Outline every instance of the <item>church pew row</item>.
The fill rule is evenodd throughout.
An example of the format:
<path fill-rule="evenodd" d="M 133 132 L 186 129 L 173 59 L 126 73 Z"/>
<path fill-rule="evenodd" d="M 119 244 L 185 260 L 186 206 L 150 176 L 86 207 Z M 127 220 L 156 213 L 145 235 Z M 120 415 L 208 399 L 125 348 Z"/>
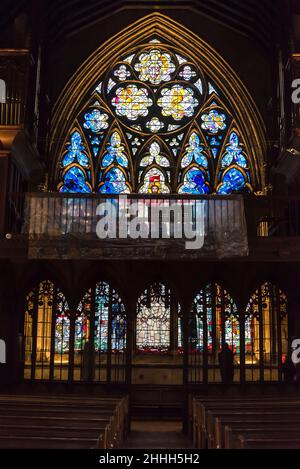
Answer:
<path fill-rule="evenodd" d="M 300 440 L 300 435 L 299 422 L 289 422 L 285 424 L 281 422 L 272 422 L 271 426 L 261 422 L 253 427 L 252 424 L 245 422 L 245 424 L 237 426 L 236 425 L 230 426 L 225 425 L 225 449 L 242 449 L 241 442 L 250 439 L 259 440 L 261 445 L 268 443 L 271 439 L 275 441 L 279 439 L 279 445 L 281 448 L 281 444 L 290 441 Z M 239 439 L 242 436 L 244 440 Z M 278 440 L 277 442 L 277 448 L 278 446 Z"/>
<path fill-rule="evenodd" d="M 221 423 L 223 418 L 229 417 L 242 418 L 246 421 L 249 420 L 253 420 L 253 417 L 263 417 L 264 420 L 270 419 L 272 421 L 277 420 L 275 419 L 282 420 L 295 421 L 300 422 L 300 412 L 299 408 L 294 410 L 291 408 L 269 407 L 269 408 L 265 405 L 259 405 L 258 403 L 252 407 L 247 406 L 243 407 L 243 403 L 239 409 L 233 408 L 226 409 L 210 410 L 207 412 L 206 423 L 206 431 L 207 443 L 210 448 L 223 448 L 225 439 L 224 432 L 224 428 Z"/>
<path fill-rule="evenodd" d="M 251 442 L 255 436 L 254 431 L 256 427 L 258 430 L 258 437 L 267 435 L 268 428 L 276 437 L 276 429 L 280 431 L 282 424 L 291 439 L 297 440 L 297 429 L 300 425 L 300 399 L 294 395 L 292 396 L 280 398 L 272 396 L 255 397 L 247 398 L 223 398 L 221 401 L 220 398 L 198 398 L 194 397 L 192 403 L 192 416 L 193 438 L 194 446 L 198 448 L 229 448 L 241 446 L 239 436 L 244 436 L 248 427 Z M 241 422 L 247 426 L 241 429 L 245 432 L 235 432 Z M 264 432 L 260 429 L 265 425 Z"/>
<path fill-rule="evenodd" d="M 30 408 L 24 408 L 16 406 L 2 409 L 0 404 L 0 423 L 7 421 L 17 423 L 20 428 L 23 420 L 22 426 L 26 426 L 30 425 L 36 427 L 37 420 L 34 416 L 40 417 L 39 424 L 41 426 L 41 419 L 48 421 L 49 435 L 50 436 L 52 426 L 64 426 L 72 430 L 72 426 L 85 426 L 87 416 L 90 416 L 89 420 L 90 425 L 94 425 L 93 416 L 99 417 L 96 419 L 99 429 L 94 436 L 95 441 L 98 441 L 97 446 L 104 447 L 113 447 L 117 446 L 118 437 L 118 433 L 123 431 L 118 425 L 118 421 L 113 409 L 108 410 L 104 409 L 99 409 L 95 412 L 83 412 L 83 409 L 76 409 L 66 410 L 53 408 L 48 409 L 31 406 Z M 32 430 L 32 436 L 35 436 L 36 430 L 34 427 Z M 15 426 L 14 434 L 18 436 L 18 430 Z M 22 427 L 20 431 L 22 434 Z"/>
<path fill-rule="evenodd" d="M 0 448 L 102 448 L 106 449 L 115 448 L 122 444 L 128 429 L 128 397 L 118 398 L 88 398 L 60 396 L 40 396 L 0 395 Z"/>
<path fill-rule="evenodd" d="M 238 436 L 238 444 L 235 449 L 296 449 L 300 449 L 300 438 L 294 438 L 293 435 L 285 437 L 281 435 L 276 438 L 272 437 L 268 439 L 266 437 L 265 439 L 249 438 L 242 436 Z"/>
<path fill-rule="evenodd" d="M 97 440 L 93 439 L 83 438 L 71 438 L 67 437 L 63 438 L 53 437 L 27 436 L 23 436 L 15 435 L 11 436 L 5 435 L 7 436 L 0 436 L 0 449 L 91 449 L 98 448 L 97 444 Z"/>
<path fill-rule="evenodd" d="M 189 433 L 193 438 L 195 444 L 197 440 L 196 436 L 198 431 L 201 432 L 201 427 L 205 430 L 205 426 L 206 412 L 210 409 L 212 409 L 217 406 L 221 406 L 226 405 L 226 407 L 230 404 L 234 405 L 238 405 L 240 403 L 245 403 L 246 401 L 250 404 L 258 403 L 259 404 L 262 400 L 267 403 L 269 402 L 274 403 L 274 395 L 265 395 L 262 397 L 258 396 L 242 397 L 222 397 L 222 398 L 214 396 L 212 397 L 203 397 L 199 398 L 191 395 L 189 399 L 189 423 L 190 421 Z M 295 399 L 295 393 L 290 395 L 285 395 L 284 400 L 285 401 L 288 399 Z"/>
<path fill-rule="evenodd" d="M 193 437 L 194 446 L 203 448 L 206 443 L 207 437 L 207 412 L 217 406 L 225 406 L 226 410 L 230 405 L 239 405 L 245 402 L 245 398 L 223 398 L 221 401 L 219 397 L 200 398 L 194 397 L 192 400 L 190 408 L 191 422 L 192 424 L 190 433 Z M 251 397 L 247 398 L 247 402 L 252 403 L 259 403 L 262 399 L 259 397 Z M 271 401 L 271 402 L 275 401 L 273 396 L 271 397 L 264 397 L 265 402 Z"/>

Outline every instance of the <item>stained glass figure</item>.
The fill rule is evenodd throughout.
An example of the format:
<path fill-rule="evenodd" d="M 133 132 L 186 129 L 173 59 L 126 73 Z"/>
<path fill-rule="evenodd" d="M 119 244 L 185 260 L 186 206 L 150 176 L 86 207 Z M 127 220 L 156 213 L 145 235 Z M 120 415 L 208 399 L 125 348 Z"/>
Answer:
<path fill-rule="evenodd" d="M 58 186 L 59 191 L 63 192 L 78 193 L 87 193 L 91 192 L 91 186 L 89 180 L 89 176 L 90 160 L 80 133 L 76 130 L 71 135 L 70 144 L 67 144 L 67 150 L 64 155 L 61 164 L 62 168 L 60 172 L 62 180 Z"/>
<path fill-rule="evenodd" d="M 170 189 L 166 183 L 166 179 L 165 175 L 161 170 L 156 167 L 153 167 L 147 171 L 143 177 L 143 183 L 139 190 L 140 193 L 149 194 L 153 194 L 170 193 Z"/>
<path fill-rule="evenodd" d="M 231 132 L 229 136 L 229 140 L 224 153 L 221 157 L 221 168 L 220 175 L 221 183 L 217 189 L 217 194 L 230 194 L 235 192 L 239 192 L 243 189 L 249 192 L 251 189 L 250 183 L 250 178 L 248 170 L 248 162 L 242 146 L 240 142 L 240 138 L 236 132 Z"/>
<path fill-rule="evenodd" d="M 86 181 L 86 174 L 79 166 L 73 166 L 65 172 L 63 178 L 64 183 L 60 188 L 60 192 L 71 193 L 91 193 L 91 188 L 90 184 Z"/>
<path fill-rule="evenodd" d="M 99 187 L 99 193 L 106 194 L 130 194 L 130 189 L 126 182 L 126 177 L 124 173 L 119 167 L 114 167 L 107 171 L 102 179 L 103 181 Z"/>
<path fill-rule="evenodd" d="M 234 192 L 238 192 L 245 187 L 246 183 L 246 179 L 244 175 L 241 171 L 234 167 L 233 167 L 224 173 L 222 180 L 223 180 L 217 191 L 218 194 L 223 195 L 228 195 Z"/>
<path fill-rule="evenodd" d="M 104 168 L 109 166 L 114 163 L 118 164 L 124 168 L 128 168 L 128 159 L 125 153 L 125 149 L 121 141 L 121 135 L 116 131 L 112 133 L 111 137 L 107 146 L 107 150 L 103 157 L 102 164 Z"/>
<path fill-rule="evenodd" d="M 69 351 L 70 331 L 70 319 L 68 307 L 68 304 L 62 292 L 58 290 L 57 293 L 56 305 L 57 309 L 56 317 L 55 330 L 55 354 L 62 355 Z"/>
<path fill-rule="evenodd" d="M 170 348 L 170 323 L 171 319 L 170 296 L 170 291 L 162 284 L 154 284 L 144 292 L 138 300 L 136 322 L 136 350 L 142 352 L 167 352 Z"/>
<path fill-rule="evenodd" d="M 184 175 L 183 179 L 183 183 L 180 187 L 178 192 L 181 194 L 187 194 L 204 195 L 210 193 L 210 189 L 205 177 L 205 175 L 203 171 L 197 167 L 192 166 Z"/>
<path fill-rule="evenodd" d="M 199 135 L 194 130 L 190 136 L 180 164 L 181 168 L 185 170 L 181 172 L 181 176 L 179 178 L 179 182 L 182 181 L 182 183 L 179 187 L 178 192 L 181 193 L 204 195 L 210 193 L 210 189 L 208 180 L 209 176 L 207 171 L 208 167 L 208 159 L 206 154 L 205 154 L 203 145 L 201 145 Z"/>

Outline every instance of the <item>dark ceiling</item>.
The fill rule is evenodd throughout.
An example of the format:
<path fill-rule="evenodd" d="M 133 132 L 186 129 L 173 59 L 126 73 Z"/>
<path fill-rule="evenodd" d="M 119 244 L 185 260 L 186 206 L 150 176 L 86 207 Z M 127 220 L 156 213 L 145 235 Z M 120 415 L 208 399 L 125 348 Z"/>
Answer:
<path fill-rule="evenodd" d="M 35 11 L 39 10 L 43 17 L 46 35 L 50 43 L 55 43 L 60 40 L 71 36 L 81 30 L 89 27 L 94 23 L 119 11 L 132 9 L 151 10 L 188 10 L 221 23 L 241 34 L 250 36 L 257 42 L 267 47 L 269 43 L 273 28 L 274 14 L 278 1 L 283 2 L 287 0 L 145 0 L 139 1 L 131 0 L 0 0 L 0 26 L 4 28 L 11 23 L 16 16 L 25 10 Z M 300 0 L 292 0 L 297 6 Z"/>

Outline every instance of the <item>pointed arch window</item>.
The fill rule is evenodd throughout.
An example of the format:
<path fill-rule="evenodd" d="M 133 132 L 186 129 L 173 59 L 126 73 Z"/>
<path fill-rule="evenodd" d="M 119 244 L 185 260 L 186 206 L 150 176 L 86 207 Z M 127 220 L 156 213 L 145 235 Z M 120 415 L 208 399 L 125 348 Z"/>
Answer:
<path fill-rule="evenodd" d="M 24 322 L 24 376 L 26 379 L 45 380 L 68 380 L 68 372 L 70 345 L 70 313 L 67 301 L 63 293 L 48 279 L 39 283 L 26 297 L 26 306 Z"/>
<path fill-rule="evenodd" d="M 143 44 L 124 54 L 108 65 L 106 70 L 91 87 L 85 103 L 76 116 L 59 156 L 56 174 L 56 183 L 58 190 L 66 192 L 97 192 L 105 194 L 140 193 L 146 194 L 175 193 L 204 195 L 209 194 L 223 195 L 240 192 L 251 192 L 257 189 L 254 165 L 251 160 L 251 151 L 244 127 L 236 115 L 234 104 L 214 82 L 208 71 L 201 68 L 195 58 L 168 43 L 156 35 Z"/>
<path fill-rule="evenodd" d="M 142 158 L 139 164 L 139 168 L 138 172 L 139 176 L 139 185 L 138 192 L 148 194 L 153 194 L 170 193 L 170 162 L 169 157 L 162 152 L 160 144 L 156 141 L 153 141 L 146 152 L 142 154 Z"/>
<path fill-rule="evenodd" d="M 245 347 L 246 381 L 277 381 L 282 379 L 282 366 L 288 355 L 288 322 L 287 299 L 285 293 L 272 283 L 266 282 L 257 289 L 250 299 L 246 309 L 245 324 Z"/>
<path fill-rule="evenodd" d="M 180 312 L 180 306 L 169 289 L 163 284 L 159 283 L 155 283 L 145 290 L 138 300 L 137 306 L 136 325 L 136 351 L 146 353 L 167 353 L 171 351 L 182 351 L 182 318 Z"/>
<path fill-rule="evenodd" d="M 98 283 L 85 294 L 78 307 L 75 324 L 74 368 L 74 381 L 83 380 L 93 380 L 103 382 L 121 382 L 125 381 L 125 369 L 127 338 L 127 325 L 124 305 L 120 297 L 114 289 L 107 283 L 102 281 Z"/>
<path fill-rule="evenodd" d="M 207 285 L 196 294 L 192 306 L 189 319 L 188 335 L 189 357 L 189 381 L 193 383 L 204 382 L 220 382 L 221 380 L 218 355 L 227 342 L 234 355 L 234 361 L 235 365 L 234 380 L 239 381 L 240 376 L 239 372 L 240 356 L 240 317 L 236 304 L 228 292 L 217 283 L 211 283 Z"/>

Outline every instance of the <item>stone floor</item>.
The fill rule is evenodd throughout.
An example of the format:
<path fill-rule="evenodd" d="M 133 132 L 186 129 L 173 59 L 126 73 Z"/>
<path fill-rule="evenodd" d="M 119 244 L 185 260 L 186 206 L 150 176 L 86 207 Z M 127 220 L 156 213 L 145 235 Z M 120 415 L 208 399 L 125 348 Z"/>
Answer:
<path fill-rule="evenodd" d="M 170 422 L 166 421 L 132 421 L 131 426 L 131 431 L 123 446 L 124 449 L 185 449 L 192 448 L 192 443 L 182 432 L 182 423 L 174 421 Z"/>

